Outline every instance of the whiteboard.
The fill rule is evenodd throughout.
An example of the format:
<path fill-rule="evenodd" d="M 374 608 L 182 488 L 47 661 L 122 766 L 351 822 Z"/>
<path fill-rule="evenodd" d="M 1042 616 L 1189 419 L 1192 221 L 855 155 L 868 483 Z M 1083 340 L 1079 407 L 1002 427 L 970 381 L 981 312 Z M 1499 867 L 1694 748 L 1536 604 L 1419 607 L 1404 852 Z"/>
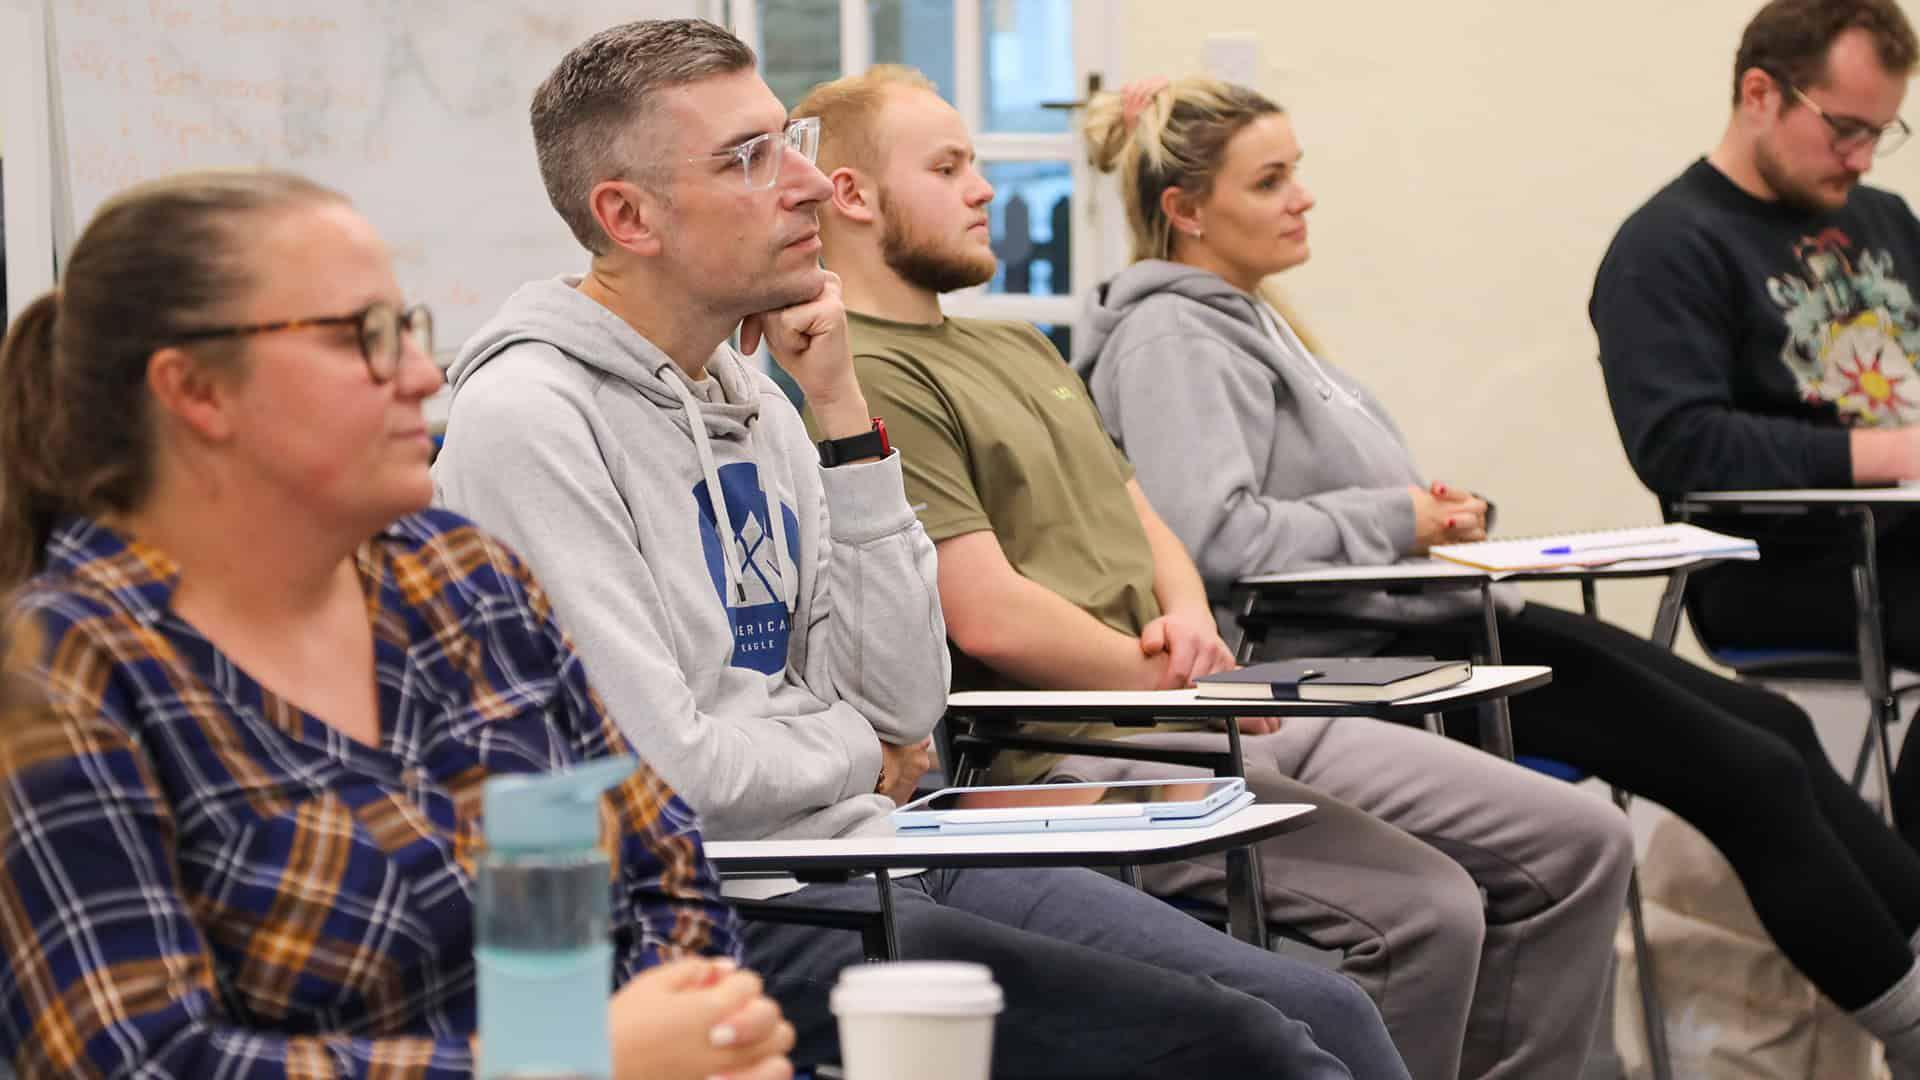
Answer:
<path fill-rule="evenodd" d="M 0 120 L 6 121 L 0 133 L 0 153 L 6 164 L 0 188 L 0 204 L 5 216 L 5 263 L 7 310 L 3 314 L 8 324 L 28 303 L 54 286 L 53 173 L 47 90 L 45 35 L 39 7 L 14 0 L 0 0 Z"/>
<path fill-rule="evenodd" d="M 632 19 L 703 14 L 698 0 L 50 0 L 56 152 L 68 202 L 56 211 L 56 233 L 67 246 L 104 198 L 131 183 L 183 170 L 216 166 L 269 165 L 302 173 L 347 194 L 385 236 L 408 298 L 433 306 L 440 349 L 456 349 L 522 282 L 586 267 L 588 257 L 549 204 L 537 170 L 528 116 L 532 92 L 564 54 L 599 29 Z"/>

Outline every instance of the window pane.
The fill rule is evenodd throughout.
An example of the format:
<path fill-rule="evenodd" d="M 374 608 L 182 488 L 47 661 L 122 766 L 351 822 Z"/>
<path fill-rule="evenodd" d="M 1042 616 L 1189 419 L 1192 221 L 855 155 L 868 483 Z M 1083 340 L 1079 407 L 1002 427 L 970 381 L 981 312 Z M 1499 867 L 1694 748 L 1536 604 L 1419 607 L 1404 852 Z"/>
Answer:
<path fill-rule="evenodd" d="M 813 86 L 840 76 L 839 0 L 760 0 L 760 51 L 765 81 L 785 106 L 790 110 Z"/>
<path fill-rule="evenodd" d="M 783 391 L 797 410 L 803 410 L 806 405 L 805 397 L 799 386 L 785 370 L 763 349 L 761 355 L 764 370 Z"/>
<path fill-rule="evenodd" d="M 1066 110 L 1040 108 L 1042 101 L 1065 101 L 1077 98 L 1073 60 L 1073 0 L 981 0 L 982 50 L 982 100 L 984 130 L 998 132 L 1068 132 L 1070 115 Z"/>
<path fill-rule="evenodd" d="M 906 64 L 918 69 L 936 84 L 941 97 L 952 103 L 955 97 L 954 16 L 953 0 L 867 0 L 871 24 L 871 49 L 874 62 Z"/>
<path fill-rule="evenodd" d="M 1066 324 L 1035 323 L 1036 328 L 1050 340 L 1064 361 L 1071 363 L 1072 327 Z"/>
<path fill-rule="evenodd" d="M 1002 161 L 983 164 L 982 171 L 996 191 L 990 210 L 992 244 L 1001 264 L 988 288 L 989 292 L 1023 294 L 1068 294 L 1071 290 L 1072 175 L 1069 163 L 1059 161 Z"/>

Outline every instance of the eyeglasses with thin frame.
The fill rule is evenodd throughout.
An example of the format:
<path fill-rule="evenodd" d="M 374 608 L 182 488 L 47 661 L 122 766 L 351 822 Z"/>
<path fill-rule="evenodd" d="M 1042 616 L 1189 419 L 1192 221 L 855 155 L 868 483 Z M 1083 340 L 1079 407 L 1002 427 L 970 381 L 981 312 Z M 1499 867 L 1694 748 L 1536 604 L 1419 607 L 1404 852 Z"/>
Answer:
<path fill-rule="evenodd" d="M 386 383 L 396 377 L 400 367 L 404 341 L 409 338 L 428 358 L 433 356 L 433 318 L 427 305 L 419 304 L 403 309 L 385 301 L 376 301 L 357 312 L 333 316 L 314 317 L 256 324 L 201 328 L 178 335 L 174 341 L 182 344 L 205 340 L 286 332 L 316 327 L 343 325 L 356 326 L 358 345 L 371 377 L 377 383 Z"/>
<path fill-rule="evenodd" d="M 804 117 L 789 122 L 781 132 L 770 132 L 747 140 L 729 149 L 712 154 L 688 158 L 689 163 L 699 163 L 719 158 L 731 158 L 738 161 L 746 187 L 750 190 L 763 190 L 777 185 L 787 148 L 796 151 L 811 164 L 817 160 L 821 129 L 819 117 Z"/>
<path fill-rule="evenodd" d="M 1875 156 L 1883 157 L 1891 154 L 1905 143 L 1911 134 L 1911 127 L 1902 119 L 1897 117 L 1886 126 L 1877 126 L 1857 118 L 1830 114 L 1797 87 L 1778 80 L 1803 104 L 1824 122 L 1830 130 L 1832 148 L 1835 153 L 1844 157 L 1865 146 L 1871 146 Z"/>

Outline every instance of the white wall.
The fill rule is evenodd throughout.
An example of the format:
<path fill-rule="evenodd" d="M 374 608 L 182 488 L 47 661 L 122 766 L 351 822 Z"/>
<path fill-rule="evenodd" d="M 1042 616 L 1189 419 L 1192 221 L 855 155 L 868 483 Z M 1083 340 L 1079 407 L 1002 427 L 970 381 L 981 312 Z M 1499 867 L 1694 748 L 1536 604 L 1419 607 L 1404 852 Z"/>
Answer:
<path fill-rule="evenodd" d="M 1209 34 L 1252 33 L 1260 42 L 1260 87 L 1292 112 L 1306 155 L 1303 175 L 1320 202 L 1312 214 L 1314 259 L 1281 279 L 1332 356 L 1378 391 L 1404 427 L 1429 475 L 1488 493 L 1498 501 L 1503 531 L 1521 533 L 1657 521 L 1658 509 L 1626 465 L 1608 410 L 1585 308 L 1595 268 L 1616 226 L 1631 209 L 1716 142 L 1728 114 L 1733 51 L 1759 0 L 1468 0 L 1314 4 L 1248 0 L 1111 0 L 1125 11 L 1118 77 L 1198 72 Z M 1658 588 L 1617 585 L 1601 590 L 1603 613 L 1636 630 L 1649 626 Z M 1920 192 L 1920 143 L 1889 158 L 1870 179 L 1914 199 Z M 1540 586 L 1542 597 L 1577 605 L 1577 593 Z M 1908 114 L 1920 117 L 1920 98 L 1910 98 Z"/>

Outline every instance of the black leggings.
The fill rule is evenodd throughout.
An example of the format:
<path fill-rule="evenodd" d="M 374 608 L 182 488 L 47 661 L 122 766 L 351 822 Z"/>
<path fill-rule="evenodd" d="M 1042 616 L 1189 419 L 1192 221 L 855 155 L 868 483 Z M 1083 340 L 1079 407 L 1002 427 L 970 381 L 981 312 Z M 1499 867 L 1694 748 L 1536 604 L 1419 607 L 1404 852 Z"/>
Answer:
<path fill-rule="evenodd" d="M 1763 558 L 1757 563 L 1732 563 L 1695 575 L 1689 586 L 1689 611 L 1700 640 L 1723 646 L 1853 649 L 1857 646 L 1856 616 L 1851 577 L 1854 555 L 1851 545 L 1762 539 Z M 1920 671 L 1920 565 L 1920 515 L 1912 515 L 1884 527 L 1877 540 L 1884 642 L 1893 665 Z M 1920 740 L 1908 739 L 1898 756 L 1892 784 L 1897 825 L 1909 842 L 1920 847 Z"/>
<path fill-rule="evenodd" d="M 1517 752 L 1560 760 L 1667 807 L 1705 834 L 1731 862 L 1763 923 L 1785 955 L 1841 1009 L 1859 1009 L 1893 986 L 1915 963 L 1909 938 L 1920 925 L 1920 855 L 1889 828 L 1831 766 L 1804 711 L 1783 696 L 1716 675 L 1618 627 L 1549 606 L 1529 603 L 1518 615 L 1500 618 L 1499 630 L 1504 662 L 1551 665 L 1555 676 L 1548 686 L 1510 699 Z M 1408 629 L 1392 644 L 1391 651 L 1459 655 L 1465 624 Z"/>

